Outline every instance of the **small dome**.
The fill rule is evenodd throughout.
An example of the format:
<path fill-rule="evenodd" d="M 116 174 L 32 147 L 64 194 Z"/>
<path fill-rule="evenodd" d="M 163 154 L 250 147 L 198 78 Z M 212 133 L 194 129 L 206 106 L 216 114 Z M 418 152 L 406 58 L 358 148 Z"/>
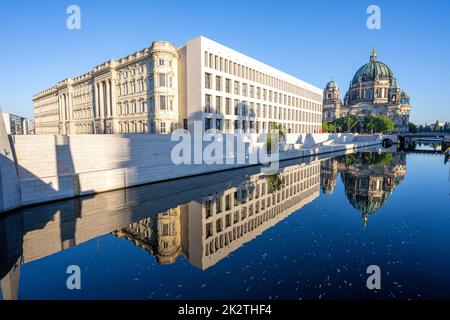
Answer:
<path fill-rule="evenodd" d="M 394 78 L 391 69 L 387 65 L 382 62 L 377 60 L 377 55 L 374 48 L 369 62 L 361 67 L 355 74 L 352 81 L 352 85 L 358 84 L 360 82 L 367 82 L 379 80 L 391 80 Z"/>
<path fill-rule="evenodd" d="M 327 90 L 332 88 L 337 89 L 338 89 L 338 85 L 332 80 L 326 85 L 326 88 Z"/>

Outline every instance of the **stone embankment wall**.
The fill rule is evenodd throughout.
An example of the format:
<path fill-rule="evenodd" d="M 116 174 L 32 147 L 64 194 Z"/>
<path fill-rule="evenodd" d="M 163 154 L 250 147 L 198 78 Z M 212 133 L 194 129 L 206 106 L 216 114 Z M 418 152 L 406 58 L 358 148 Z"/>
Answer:
<path fill-rule="evenodd" d="M 247 166 L 250 163 L 236 164 L 236 150 L 226 149 L 230 144 L 230 138 L 218 144 L 224 146 L 223 160 L 233 164 L 174 164 L 171 157 L 172 150 L 180 141 L 171 141 L 171 135 L 137 135 L 76 135 L 70 136 L 34 135 L 7 137 L 1 136 L 1 144 L 0 193 L 1 197 L 0 212 L 23 206 L 119 189 L 144 184 Z M 357 136 L 350 134 L 287 134 L 280 153 L 280 160 L 290 159 L 317 154 L 353 149 L 381 143 L 383 136 Z M 265 147 L 265 136 L 250 134 L 245 136 L 247 161 Z M 203 141 L 203 149 L 211 143 Z M 258 163 L 262 160 L 257 156 Z"/>

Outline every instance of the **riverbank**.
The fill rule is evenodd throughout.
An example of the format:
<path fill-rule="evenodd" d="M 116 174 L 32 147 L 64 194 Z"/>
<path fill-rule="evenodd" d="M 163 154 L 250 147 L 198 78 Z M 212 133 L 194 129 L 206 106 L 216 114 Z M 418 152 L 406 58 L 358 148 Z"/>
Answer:
<path fill-rule="evenodd" d="M 223 164 L 211 164 L 203 163 L 175 165 L 172 159 L 172 151 L 179 141 L 172 141 L 170 135 L 80 135 L 66 136 L 44 135 L 12 136 L 2 135 L 0 142 L 2 155 L 1 170 L 0 213 L 20 207 L 104 192 L 157 182 L 228 170 L 253 165 L 261 165 L 259 157 L 255 163 L 247 162 L 243 164 L 236 160 L 236 152 L 225 152 Z M 287 134 L 283 143 L 280 147 L 279 161 L 341 151 L 347 151 L 373 145 L 379 145 L 386 136 L 376 135 L 371 136 L 348 134 Z M 266 147 L 264 135 L 246 134 L 243 138 L 246 146 L 245 157 L 249 159 Z M 207 148 L 208 143 L 203 142 L 202 149 Z"/>

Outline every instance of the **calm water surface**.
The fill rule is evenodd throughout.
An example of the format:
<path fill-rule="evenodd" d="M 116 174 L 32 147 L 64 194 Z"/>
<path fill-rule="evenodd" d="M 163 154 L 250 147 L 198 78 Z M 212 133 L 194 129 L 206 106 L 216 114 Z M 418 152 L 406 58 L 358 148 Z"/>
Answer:
<path fill-rule="evenodd" d="M 17 299 L 299 299 L 400 298 L 405 299 L 450 298 L 450 164 L 444 165 L 444 156 L 414 153 L 388 152 L 361 152 L 344 156 L 326 156 L 284 162 L 278 175 L 266 177 L 255 167 L 118 191 L 26 209 L 0 219 L 0 275 L 3 298 Z M 371 291 L 366 288 L 366 268 L 377 264 L 381 270 L 381 290 Z M 67 268 L 72 264 L 81 268 L 81 290 L 67 290 Z"/>

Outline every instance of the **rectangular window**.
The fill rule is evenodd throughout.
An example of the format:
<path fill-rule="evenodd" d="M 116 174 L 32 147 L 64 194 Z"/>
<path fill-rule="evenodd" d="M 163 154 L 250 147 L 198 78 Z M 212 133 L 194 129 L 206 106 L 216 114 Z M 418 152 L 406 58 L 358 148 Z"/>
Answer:
<path fill-rule="evenodd" d="M 206 237 L 207 239 L 211 237 L 213 235 L 212 230 L 211 223 L 207 223 L 209 224 L 206 224 Z"/>
<path fill-rule="evenodd" d="M 158 74 L 159 82 L 159 86 L 161 87 L 165 87 L 166 85 L 166 75 L 162 73 L 160 73 Z"/>
<path fill-rule="evenodd" d="M 247 96 L 247 85 L 245 82 L 242 86 L 242 94 L 243 96 Z"/>
<path fill-rule="evenodd" d="M 219 196 L 216 200 L 216 214 L 218 214 L 222 212 L 222 204 L 221 199 Z"/>
<path fill-rule="evenodd" d="M 226 89 L 225 87 L 226 93 L 231 93 L 231 81 L 230 79 L 226 79 Z"/>
<path fill-rule="evenodd" d="M 166 96 L 160 96 L 160 110 L 166 110 Z"/>
<path fill-rule="evenodd" d="M 216 219 L 216 232 L 221 232 L 222 230 L 222 219 L 218 219 L 217 221 Z"/>
<path fill-rule="evenodd" d="M 205 73 L 205 88 L 207 89 L 211 89 L 211 77 L 212 77 L 210 73 Z"/>
<path fill-rule="evenodd" d="M 232 114 L 231 113 L 231 100 L 230 98 L 226 98 L 225 114 L 228 115 Z"/>
<path fill-rule="evenodd" d="M 207 131 L 211 129 L 211 118 L 205 118 L 205 131 Z"/>
<path fill-rule="evenodd" d="M 222 119 L 216 119 L 216 130 L 221 131 L 222 131 L 223 127 L 222 129 Z"/>
<path fill-rule="evenodd" d="M 211 104 L 212 96 L 210 95 L 205 95 L 205 112 L 207 113 L 211 113 Z"/>
<path fill-rule="evenodd" d="M 221 91 L 222 89 L 222 78 L 220 76 L 216 76 L 216 89 L 217 91 Z"/>
<path fill-rule="evenodd" d="M 231 120 L 227 119 L 225 121 L 225 131 L 228 133 L 232 132 L 231 131 L 230 125 L 230 121 Z"/>
<path fill-rule="evenodd" d="M 227 228 L 231 226 L 231 214 L 227 214 L 225 218 L 226 223 L 225 227 Z"/>
<path fill-rule="evenodd" d="M 235 131 L 240 130 L 240 122 L 239 120 L 235 120 L 234 123 L 234 129 Z"/>
<path fill-rule="evenodd" d="M 166 133 L 166 124 L 165 122 L 161 122 L 160 125 L 160 132 L 162 133 Z"/>
<path fill-rule="evenodd" d="M 160 66 L 164 66 L 164 62 L 165 63 L 164 59 L 159 59 L 159 64 Z"/>
<path fill-rule="evenodd" d="M 222 97 L 218 96 L 216 98 L 216 113 L 218 114 L 222 114 Z"/>
<path fill-rule="evenodd" d="M 235 81 L 234 84 L 234 94 L 239 95 L 240 87 L 240 85 L 238 81 Z"/>

